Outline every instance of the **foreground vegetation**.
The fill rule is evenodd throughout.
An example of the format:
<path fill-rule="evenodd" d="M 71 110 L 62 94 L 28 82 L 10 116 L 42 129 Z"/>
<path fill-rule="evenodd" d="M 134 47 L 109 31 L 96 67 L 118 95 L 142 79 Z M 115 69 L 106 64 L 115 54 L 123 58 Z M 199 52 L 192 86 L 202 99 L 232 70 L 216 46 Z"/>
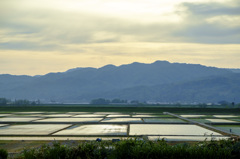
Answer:
<path fill-rule="evenodd" d="M 233 141 L 229 140 L 213 141 L 209 142 L 202 142 L 196 143 L 191 145 L 186 143 L 171 145 L 167 143 L 163 140 L 155 141 L 147 141 L 135 139 L 129 139 L 116 142 L 96 142 L 98 141 L 90 142 L 86 142 L 80 143 L 77 147 L 73 147 L 62 145 L 58 142 L 54 142 L 50 145 L 44 145 L 39 148 L 26 149 L 21 153 L 14 157 L 20 159 L 73 159 L 77 158 L 92 159 L 141 159 L 155 159 L 164 158 L 168 159 L 175 158 L 189 159 L 190 158 L 194 159 L 211 158 L 224 158 L 228 159 L 233 158 L 240 158 L 240 142 Z M 0 156 L 0 158 L 4 158 L 4 156 Z M 0 151 L 4 154 L 3 150 Z"/>

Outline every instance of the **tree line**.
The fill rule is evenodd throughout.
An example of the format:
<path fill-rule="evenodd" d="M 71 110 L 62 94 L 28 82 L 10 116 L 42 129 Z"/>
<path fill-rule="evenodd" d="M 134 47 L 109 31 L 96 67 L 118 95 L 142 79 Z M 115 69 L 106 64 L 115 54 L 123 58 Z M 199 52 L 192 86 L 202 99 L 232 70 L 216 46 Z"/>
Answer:
<path fill-rule="evenodd" d="M 0 106 L 13 105 L 21 106 L 32 105 L 37 105 L 41 104 L 40 100 L 32 101 L 24 99 L 13 100 L 5 98 L 0 98 Z"/>
<path fill-rule="evenodd" d="M 112 99 L 112 100 L 101 98 L 97 98 L 99 99 L 95 99 L 91 100 L 90 104 L 97 105 L 101 105 L 116 104 L 143 104 L 137 100 L 127 101 L 129 100 L 116 99 Z"/>

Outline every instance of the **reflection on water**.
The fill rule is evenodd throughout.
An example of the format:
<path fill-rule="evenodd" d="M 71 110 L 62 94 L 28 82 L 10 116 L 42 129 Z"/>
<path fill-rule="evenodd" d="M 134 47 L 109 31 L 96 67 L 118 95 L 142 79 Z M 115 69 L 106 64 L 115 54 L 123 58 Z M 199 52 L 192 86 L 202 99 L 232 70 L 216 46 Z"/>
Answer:
<path fill-rule="evenodd" d="M 228 126 L 222 125 L 224 126 L 220 125 L 218 126 L 216 126 L 216 127 L 226 131 L 230 133 L 237 134 L 235 135 L 240 135 L 240 126 L 238 125 L 239 126 L 229 125 Z"/>
<path fill-rule="evenodd" d="M 141 118 L 107 118 L 102 121 L 103 122 L 142 122 Z"/>
<path fill-rule="evenodd" d="M 119 125 L 103 124 L 95 124 L 93 125 L 83 125 L 79 126 L 69 129 L 63 130 L 52 135 L 127 135 L 127 125 Z"/>
<path fill-rule="evenodd" d="M 131 124 L 130 127 L 130 135 L 222 135 L 220 134 L 215 132 L 195 125 L 189 125 L 165 124 Z"/>
<path fill-rule="evenodd" d="M 47 135 L 54 132 L 67 127 L 72 125 L 70 124 L 27 124 L 25 125 L 11 125 L 3 127 L 0 127 L 0 135 Z"/>
<path fill-rule="evenodd" d="M 57 122 L 55 123 L 60 122 L 66 122 L 64 123 L 69 122 L 97 122 L 101 120 L 103 118 L 50 118 L 46 119 L 38 120 L 35 122 Z"/>
<path fill-rule="evenodd" d="M 224 122 L 235 122 L 237 121 L 233 121 L 224 119 L 205 119 L 211 122 L 221 122 L 219 123 Z"/>
<path fill-rule="evenodd" d="M 144 121 L 147 122 L 167 122 L 165 123 L 171 122 L 169 123 L 174 122 L 176 123 L 177 122 L 184 123 L 186 122 L 182 120 L 177 118 L 144 118 Z"/>

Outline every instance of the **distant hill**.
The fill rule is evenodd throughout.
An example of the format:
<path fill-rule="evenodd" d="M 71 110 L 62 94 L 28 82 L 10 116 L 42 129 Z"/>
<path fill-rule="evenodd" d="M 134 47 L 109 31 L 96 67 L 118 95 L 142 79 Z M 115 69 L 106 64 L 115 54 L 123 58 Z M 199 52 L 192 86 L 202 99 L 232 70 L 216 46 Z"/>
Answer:
<path fill-rule="evenodd" d="M 59 73 L 51 73 L 41 76 L 24 76 L 0 75 L 0 97 L 3 97 L 13 99 L 25 99 L 34 100 L 39 99 L 43 101 L 75 102 L 88 102 L 94 98 L 119 98 L 123 99 L 147 101 L 151 100 L 161 102 L 215 102 L 223 100 L 239 100 L 240 93 L 235 89 L 239 87 L 239 80 L 233 80 L 235 79 L 239 79 L 239 74 L 227 69 L 223 69 L 195 64 L 174 63 L 170 63 L 166 61 L 157 61 L 151 64 L 135 63 L 119 66 L 109 65 L 99 68 L 81 68 L 71 69 L 65 72 Z"/>
<path fill-rule="evenodd" d="M 240 73 L 240 69 L 227 69 L 235 73 Z"/>
<path fill-rule="evenodd" d="M 211 77 L 187 82 L 167 84 L 164 84 L 152 86 L 141 86 L 115 91 L 105 93 L 105 98 L 117 98 L 126 99 L 139 100 L 144 101 L 144 100 L 157 102 L 158 101 L 172 103 L 191 103 L 195 102 L 200 103 L 210 103 L 214 102 L 216 103 L 220 101 L 226 101 L 233 102 L 231 101 L 239 102 L 240 94 L 240 73 L 235 75 L 227 76 L 226 77 L 220 76 Z M 100 95 L 96 95 L 96 97 Z"/>

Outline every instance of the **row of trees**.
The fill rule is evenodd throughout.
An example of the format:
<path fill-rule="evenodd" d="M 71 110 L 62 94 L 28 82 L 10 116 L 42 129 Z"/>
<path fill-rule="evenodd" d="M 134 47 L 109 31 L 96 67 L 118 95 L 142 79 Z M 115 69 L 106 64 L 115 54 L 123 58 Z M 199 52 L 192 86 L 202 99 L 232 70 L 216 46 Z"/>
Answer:
<path fill-rule="evenodd" d="M 0 98 L 0 105 L 7 105 L 8 101 L 6 98 Z"/>
<path fill-rule="evenodd" d="M 112 100 L 101 98 L 97 98 L 99 99 L 95 99 L 91 100 L 90 104 L 96 105 L 100 105 L 115 104 L 143 104 L 141 103 L 140 102 L 136 100 L 130 101 L 118 99 L 114 99 Z"/>
<path fill-rule="evenodd" d="M 117 104 L 134 104 L 132 105 L 139 104 L 137 105 L 142 104 L 148 104 L 145 102 L 139 102 L 138 100 L 126 101 L 128 100 L 115 99 L 111 100 L 103 98 L 97 98 L 99 99 L 95 99 L 91 100 L 90 104 L 96 105 L 100 105 Z M 240 107 L 240 103 L 236 104 L 235 103 L 235 102 L 220 101 L 217 105 L 226 107 L 231 108 L 238 108 Z M 201 108 L 205 108 L 213 106 L 216 106 L 216 104 L 199 103 L 199 104 L 195 106 L 199 106 Z M 174 105 L 181 107 L 179 106 L 183 106 L 179 103 L 178 103 Z M 161 104 L 157 104 L 155 105 L 159 105 Z"/>
<path fill-rule="evenodd" d="M 127 103 L 127 100 L 116 99 L 110 100 L 102 98 L 97 98 L 99 99 L 95 99 L 91 100 L 91 104 L 98 105 L 104 105 L 112 103 L 122 104 Z"/>
<path fill-rule="evenodd" d="M 26 105 L 37 105 L 41 103 L 40 100 L 32 101 L 30 101 L 25 99 L 13 100 L 13 101 L 9 99 L 4 98 L 0 98 L 0 106 L 13 105 L 23 106 Z"/>

